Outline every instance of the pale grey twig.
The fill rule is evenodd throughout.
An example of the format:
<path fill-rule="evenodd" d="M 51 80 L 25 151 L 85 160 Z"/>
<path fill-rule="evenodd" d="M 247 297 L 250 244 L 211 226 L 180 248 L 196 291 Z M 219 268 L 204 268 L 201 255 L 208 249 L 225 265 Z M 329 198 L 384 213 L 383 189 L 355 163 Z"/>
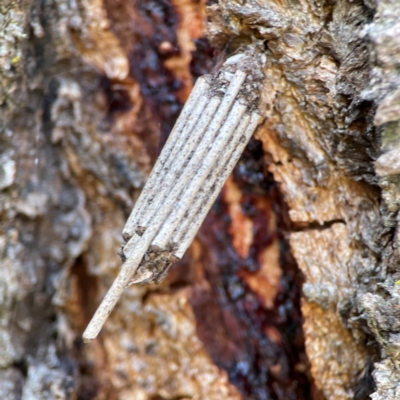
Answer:
<path fill-rule="evenodd" d="M 133 274 L 139 265 L 142 258 L 161 226 L 167 218 L 179 196 L 187 184 L 188 180 L 192 178 L 204 158 L 211 143 L 214 138 L 215 131 L 220 127 L 216 125 L 215 130 L 210 128 L 206 133 L 192 157 L 185 168 L 186 173 L 181 175 L 180 179 L 177 180 L 172 188 L 168 188 L 168 195 L 163 200 L 162 207 L 158 207 L 157 218 L 153 218 L 152 223 L 147 226 L 142 236 L 138 239 L 136 233 L 131 239 L 124 248 L 124 253 L 127 257 L 127 261 L 123 265 L 129 265 Z M 246 106 L 237 101 L 233 106 L 228 118 L 223 126 L 225 134 L 229 140 L 229 135 L 233 132 L 240 120 L 246 110 Z"/>
<path fill-rule="evenodd" d="M 141 214 L 145 205 L 155 188 L 158 189 L 156 185 L 159 177 L 171 153 L 176 147 L 180 147 L 181 143 L 180 135 L 188 121 L 198 118 L 202 111 L 201 104 L 206 105 L 208 96 L 208 92 L 210 88 L 210 79 L 208 76 L 198 77 L 195 85 L 170 134 L 159 157 L 156 162 L 148 179 L 123 230 L 122 235 L 127 242 L 132 235 L 135 229 L 135 222 Z M 192 113 L 194 109 L 196 112 Z"/>
<path fill-rule="evenodd" d="M 223 185 L 225 181 L 224 178 L 227 165 L 226 165 L 232 157 L 233 152 L 240 142 L 250 120 L 250 117 L 247 113 L 242 119 L 233 136 L 226 147 L 217 160 L 215 165 L 199 191 L 190 207 L 187 210 L 182 222 L 175 229 L 170 240 L 173 243 L 179 243 L 183 237 L 193 224 L 193 220 L 200 210 L 208 201 L 210 197 L 217 189 L 216 182 L 220 181 Z"/>
<path fill-rule="evenodd" d="M 202 138 L 217 110 L 221 102 L 220 98 L 217 96 L 211 99 L 207 98 L 205 100 L 210 103 L 202 111 L 202 115 L 199 119 L 196 125 L 188 129 L 189 133 L 184 140 L 180 149 L 176 154 L 171 154 L 168 165 L 165 169 L 164 174 L 160 174 L 159 185 L 154 188 L 152 195 L 148 201 L 146 211 L 137 222 L 137 226 L 146 227 L 154 217 L 158 209 L 163 206 L 165 199 L 169 196 L 169 192 L 181 175 L 188 179 L 188 172 L 185 166 L 196 149 L 198 143 Z M 129 254 L 129 246 L 123 252 L 128 256 Z M 159 190 L 162 186 L 163 190 Z"/>
<path fill-rule="evenodd" d="M 240 157 L 243 151 L 255 130 L 260 120 L 260 115 L 256 112 L 252 112 L 250 123 L 234 148 L 234 150 L 229 159 L 216 176 L 215 182 L 212 186 L 212 191 L 206 196 L 204 201 L 197 213 L 194 212 L 188 216 L 189 223 L 189 227 L 178 240 L 174 234 L 173 241 L 177 240 L 178 248 L 174 253 L 176 257 L 181 258 L 184 254 L 192 242 L 197 232 L 212 206 L 226 181 Z"/>
<path fill-rule="evenodd" d="M 214 168 L 217 161 L 222 154 L 226 145 L 234 133 L 248 106 L 241 104 L 239 100 L 233 106 L 229 114 L 220 130 L 218 135 L 204 152 L 205 156 L 200 165 L 196 167 L 195 173 L 193 178 L 185 179 L 185 189 L 179 201 L 175 203 L 174 208 L 158 233 L 151 245 L 165 248 L 170 239 L 171 235 L 176 227 L 181 221 L 210 172 Z"/>
<path fill-rule="evenodd" d="M 170 189 L 176 180 L 183 172 L 188 173 L 188 171 L 183 169 L 185 163 L 191 155 L 192 151 L 196 149 L 196 154 L 203 149 L 196 147 L 204 132 L 208 140 L 213 137 L 224 120 L 244 81 L 246 75 L 242 70 L 237 70 L 230 83 L 222 100 L 221 105 L 218 95 L 210 101 L 197 126 L 194 126 L 198 118 L 194 118 L 192 123 L 187 124 L 186 134 L 183 135 L 182 146 L 176 145 L 181 151 L 177 152 L 171 151 L 175 157 L 171 157 L 169 163 L 166 157 L 162 165 L 168 164 L 169 169 L 165 168 L 166 172 L 164 175 L 162 168 L 158 173 L 162 178 L 154 177 L 154 183 L 163 179 L 162 184 L 164 190 L 160 191 L 158 185 L 152 184 L 142 198 L 138 207 L 134 209 L 124 229 L 123 234 L 126 239 L 139 229 L 141 233 L 147 226 L 149 222 L 162 204 Z M 202 112 L 203 105 L 210 100 L 205 94 L 200 100 L 199 107 L 194 108 L 196 115 Z M 123 250 L 126 256 L 129 257 L 133 249 L 131 244 L 128 243 Z M 200 146 L 205 144 L 202 139 Z"/>
<path fill-rule="evenodd" d="M 169 203 L 174 202 L 188 181 L 194 174 L 196 169 L 223 122 L 226 118 L 230 108 L 236 97 L 243 83 L 246 76 L 244 72 L 237 70 L 228 87 L 226 93 L 208 127 L 200 126 L 198 130 L 195 130 L 193 135 L 184 147 L 182 153 L 174 164 L 172 169 L 168 175 L 168 179 L 163 184 L 163 189 L 154 194 L 155 198 L 146 213 L 142 225 L 147 231 L 149 222 L 153 220 L 157 211 L 162 207 L 164 213 Z M 134 247 L 134 242 L 130 240 L 125 246 L 123 250 L 126 257 L 129 258 L 133 251 L 137 251 Z M 158 212 L 156 220 L 161 225 L 164 221 Z M 178 184 L 176 179 L 183 174 L 184 180 L 181 182 L 178 178 Z M 191 157 L 189 162 L 184 166 L 188 156 Z M 201 138 L 205 128 L 207 128 L 203 138 Z M 190 154 L 195 150 L 193 155 Z"/>

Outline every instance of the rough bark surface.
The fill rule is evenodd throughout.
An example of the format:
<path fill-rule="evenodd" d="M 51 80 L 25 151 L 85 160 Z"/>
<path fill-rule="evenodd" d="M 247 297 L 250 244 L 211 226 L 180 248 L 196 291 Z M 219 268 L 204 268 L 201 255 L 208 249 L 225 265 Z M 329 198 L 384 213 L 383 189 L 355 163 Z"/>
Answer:
<path fill-rule="evenodd" d="M 400 397 L 399 349 L 399 335 L 400 331 L 399 320 L 399 263 L 400 259 L 399 244 L 400 171 L 399 167 L 400 153 L 399 147 L 400 141 L 400 131 L 399 127 L 400 115 L 399 89 L 400 85 L 400 75 L 398 70 L 400 49 L 400 7 L 397 1 L 371 2 L 375 12 L 373 21 L 365 27 L 363 33 L 369 47 L 371 66 L 370 84 L 363 93 L 364 98 L 374 101 L 378 106 L 374 119 L 374 123 L 380 130 L 382 136 L 381 145 L 381 153 L 375 164 L 376 172 L 379 177 L 379 185 L 382 190 L 382 241 L 381 268 L 379 277 L 380 283 L 374 292 L 366 294 L 362 300 L 370 327 L 382 349 L 382 362 L 375 364 L 373 375 L 378 390 L 370 397 L 375 400 L 389 399 L 393 400 Z"/>
<path fill-rule="evenodd" d="M 289 209 L 291 224 L 290 243 L 293 254 L 305 278 L 302 306 L 307 353 L 311 363 L 311 371 L 316 384 L 328 399 L 345 399 L 364 398 L 372 388 L 368 385 L 369 366 L 375 357 L 374 346 L 367 346 L 369 338 L 362 315 L 361 295 L 376 290 L 375 282 L 380 268 L 382 221 L 379 208 L 380 193 L 376 186 L 373 161 L 379 152 L 379 137 L 373 125 L 373 104 L 360 95 L 369 83 L 369 56 L 366 45 L 360 36 L 372 15 L 372 10 L 360 2 L 343 2 L 327 3 L 301 2 L 290 7 L 276 3 L 267 6 L 256 1 L 243 3 L 222 1 L 212 7 L 215 19 L 209 31 L 214 42 L 228 42 L 232 36 L 241 41 L 252 36 L 264 41 L 265 50 L 269 63 L 266 73 L 265 96 L 273 100 L 274 107 L 266 113 L 267 121 L 257 134 L 270 156 L 270 169 L 279 185 Z"/>
<path fill-rule="evenodd" d="M 261 146 L 256 140 L 251 143 L 236 173 L 191 251 L 161 287 L 133 287 L 125 293 L 98 340 L 90 346 L 83 346 L 81 335 L 90 317 L 118 271 L 120 261 L 117 255 L 122 227 L 156 156 L 159 144 L 163 142 L 192 86 L 193 77 L 206 73 L 216 64 L 213 51 L 202 36 L 205 8 L 203 3 L 155 1 L 84 1 L 72 2 L 50 1 L 7 2 L 1 5 L 2 59 L 2 121 L 6 122 L 2 130 L 1 165 L 1 249 L 3 273 L 1 279 L 1 350 L 0 397 L 10 399 L 170 399 L 309 398 L 311 389 L 303 343 L 299 305 L 300 276 L 290 256 L 280 252 L 287 246 L 276 226 L 283 217 L 279 196 L 265 168 Z"/>
<path fill-rule="evenodd" d="M 210 2 L 207 12 L 204 3 L 185 0 L 83 0 L 5 1 L 0 6 L 0 95 L 2 128 L 0 151 L 0 252 L 2 271 L 0 278 L 0 399 L 367 399 L 372 392 L 374 400 L 399 398 L 398 253 L 399 165 L 399 102 L 400 8 L 395 1 L 284 2 L 259 0 Z M 219 59 L 252 41 L 267 57 L 263 98 L 273 106 L 264 111 L 265 118 L 211 212 L 190 251 L 160 286 L 132 287 L 126 291 L 96 342 L 84 346 L 80 335 L 119 269 L 118 251 L 123 225 L 157 154 L 192 87 L 193 79 L 215 68 Z M 214 52 L 203 36 L 206 12 L 208 16 L 207 37 L 220 52 Z"/>

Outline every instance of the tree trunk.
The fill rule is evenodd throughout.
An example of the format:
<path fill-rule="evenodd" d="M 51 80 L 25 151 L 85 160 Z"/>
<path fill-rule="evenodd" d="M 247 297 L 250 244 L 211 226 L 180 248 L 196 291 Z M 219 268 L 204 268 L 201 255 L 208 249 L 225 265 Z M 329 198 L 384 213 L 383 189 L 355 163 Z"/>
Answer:
<path fill-rule="evenodd" d="M 396 1 L 301 1 L 227 0 L 204 2 L 184 0 L 20 0 L 4 0 L 0 6 L 0 94 L 2 127 L 0 153 L 0 252 L 2 271 L 0 278 L 0 399 L 64 399 L 314 399 L 400 399 L 399 352 L 399 307 L 400 283 L 397 222 L 400 203 L 400 73 L 400 9 Z M 84 345 L 80 336 L 118 271 L 122 228 L 156 158 L 197 77 L 218 68 L 220 61 L 250 42 L 267 57 L 263 98 L 269 109 L 189 251 L 161 285 L 134 286 L 127 289 L 95 342 Z"/>

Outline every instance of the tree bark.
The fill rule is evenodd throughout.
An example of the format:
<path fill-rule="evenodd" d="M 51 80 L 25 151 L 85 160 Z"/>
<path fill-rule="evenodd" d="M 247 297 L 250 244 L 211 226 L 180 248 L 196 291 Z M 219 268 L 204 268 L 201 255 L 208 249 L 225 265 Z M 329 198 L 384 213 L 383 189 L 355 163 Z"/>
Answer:
<path fill-rule="evenodd" d="M 396 1 L 274 2 L 262 0 L 194 2 L 186 0 L 76 0 L 4 0 L 0 6 L 0 95 L 2 124 L 0 154 L 0 252 L 2 271 L 0 278 L 0 399 L 368 399 L 396 399 L 400 397 L 398 300 L 400 292 L 398 229 L 400 155 L 399 106 L 400 9 Z M 263 96 L 266 105 L 263 120 L 186 256 L 173 267 L 162 285 L 136 286 L 127 289 L 97 340 L 85 346 L 80 336 L 118 271 L 122 228 L 158 154 L 197 77 L 216 69 L 223 58 L 252 42 L 267 59 Z"/>

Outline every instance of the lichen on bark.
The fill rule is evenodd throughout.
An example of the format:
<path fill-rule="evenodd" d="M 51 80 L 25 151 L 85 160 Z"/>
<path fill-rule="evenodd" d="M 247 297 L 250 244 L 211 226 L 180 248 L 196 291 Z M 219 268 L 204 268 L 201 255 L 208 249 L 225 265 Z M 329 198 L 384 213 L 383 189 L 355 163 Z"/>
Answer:
<path fill-rule="evenodd" d="M 379 185 L 382 191 L 382 233 L 381 238 L 382 246 L 381 263 L 382 267 L 379 274 L 380 282 L 376 289 L 363 296 L 362 300 L 369 326 L 381 347 L 383 360 L 375 365 L 373 376 L 377 387 L 371 398 L 375 400 L 394 399 L 400 397 L 399 381 L 400 377 L 398 367 L 399 357 L 398 348 L 399 344 L 398 307 L 398 292 L 399 274 L 398 267 L 400 258 L 399 249 L 399 229 L 398 220 L 400 201 L 399 171 L 398 164 L 400 157 L 399 147 L 400 141 L 400 133 L 399 129 L 400 113 L 398 96 L 400 81 L 398 70 L 400 45 L 399 35 L 400 31 L 400 8 L 397 2 L 391 0 L 382 2 L 370 2 L 375 11 L 374 20 L 364 28 L 363 35 L 369 49 L 371 68 L 369 84 L 362 96 L 378 105 L 374 119 L 374 123 L 378 128 L 382 135 L 380 155 L 375 164 L 376 172 L 379 177 Z"/>

